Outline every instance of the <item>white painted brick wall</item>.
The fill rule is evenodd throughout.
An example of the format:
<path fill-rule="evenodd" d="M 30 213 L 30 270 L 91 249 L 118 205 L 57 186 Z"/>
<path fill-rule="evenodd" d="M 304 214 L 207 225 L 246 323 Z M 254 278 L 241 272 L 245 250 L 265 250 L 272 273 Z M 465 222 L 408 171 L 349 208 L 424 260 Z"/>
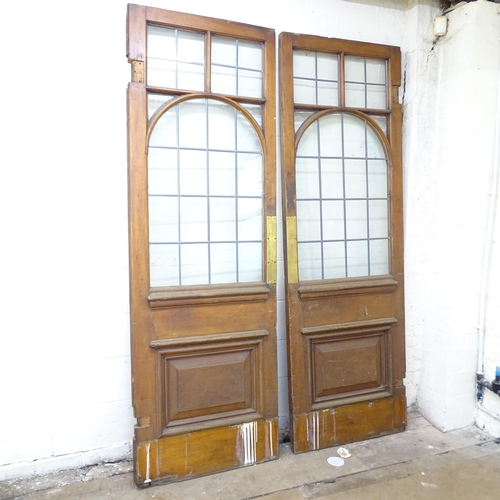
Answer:
<path fill-rule="evenodd" d="M 500 8 L 492 3 L 471 3 L 450 14 L 450 29 L 447 36 L 438 40 L 429 56 L 433 73 L 428 79 L 435 79 L 437 70 L 434 116 L 427 116 L 435 140 L 432 149 L 432 188 L 422 202 L 431 207 L 432 219 L 428 226 L 429 237 L 425 246 L 428 254 L 422 281 L 427 289 L 427 302 L 422 302 L 420 313 L 424 323 L 422 343 L 421 373 L 418 394 L 418 405 L 425 415 L 442 430 L 449 430 L 472 423 L 475 413 L 475 377 L 477 353 L 477 332 L 480 279 L 485 235 L 489 185 L 492 170 L 494 135 L 494 108 L 500 55 L 498 37 L 500 30 L 499 17 L 494 15 Z M 407 253 L 407 267 L 414 266 Z"/>

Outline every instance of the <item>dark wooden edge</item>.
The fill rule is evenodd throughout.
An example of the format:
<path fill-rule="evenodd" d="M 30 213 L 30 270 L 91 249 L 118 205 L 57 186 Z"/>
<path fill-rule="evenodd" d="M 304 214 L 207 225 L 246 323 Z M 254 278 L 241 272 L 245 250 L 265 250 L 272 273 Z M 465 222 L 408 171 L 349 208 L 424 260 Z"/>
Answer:
<path fill-rule="evenodd" d="M 211 24 L 209 31 L 213 34 L 227 35 L 232 34 L 244 39 L 265 41 L 268 33 L 273 32 L 274 34 L 274 29 L 251 25 L 243 23 L 214 18 L 153 7 L 146 7 L 146 21 L 151 24 L 170 26 L 180 29 L 196 30 L 206 32 L 207 31 L 207 24 Z"/>

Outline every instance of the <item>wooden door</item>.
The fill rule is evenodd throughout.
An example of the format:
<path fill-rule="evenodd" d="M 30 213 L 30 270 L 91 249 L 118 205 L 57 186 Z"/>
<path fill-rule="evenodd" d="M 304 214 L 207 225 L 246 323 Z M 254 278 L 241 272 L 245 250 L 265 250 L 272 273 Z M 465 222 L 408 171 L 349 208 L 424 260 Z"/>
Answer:
<path fill-rule="evenodd" d="M 401 107 L 398 100 L 401 67 L 399 48 L 284 33 L 280 37 L 280 82 L 283 200 L 286 241 L 286 297 L 292 440 L 295 453 L 308 451 L 404 430 L 406 417 L 404 378 L 403 242 L 401 156 Z"/>
<path fill-rule="evenodd" d="M 128 57 L 133 72 L 128 91 L 130 280 L 134 412 L 137 422 L 133 446 L 136 483 L 144 484 L 160 480 L 173 481 L 277 458 L 276 287 L 275 139 L 275 36 L 272 30 L 130 4 L 128 11 Z"/>

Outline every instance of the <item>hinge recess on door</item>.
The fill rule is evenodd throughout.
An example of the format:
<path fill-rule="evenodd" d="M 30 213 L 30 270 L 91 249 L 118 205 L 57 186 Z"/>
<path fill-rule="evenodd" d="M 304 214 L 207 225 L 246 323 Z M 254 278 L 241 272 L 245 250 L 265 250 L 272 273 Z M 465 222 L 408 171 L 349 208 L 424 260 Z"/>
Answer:
<path fill-rule="evenodd" d="M 144 83 L 145 80 L 144 75 L 144 61 L 130 60 L 131 68 L 131 81 L 135 83 Z"/>
<path fill-rule="evenodd" d="M 287 283 L 298 283 L 298 263 L 297 240 L 297 225 L 296 216 L 286 216 L 286 228 L 287 260 Z"/>
<path fill-rule="evenodd" d="M 266 282 L 269 284 L 276 284 L 277 280 L 277 238 L 276 234 L 277 226 L 277 220 L 276 216 L 267 216 L 266 233 L 267 231 L 267 277 Z"/>

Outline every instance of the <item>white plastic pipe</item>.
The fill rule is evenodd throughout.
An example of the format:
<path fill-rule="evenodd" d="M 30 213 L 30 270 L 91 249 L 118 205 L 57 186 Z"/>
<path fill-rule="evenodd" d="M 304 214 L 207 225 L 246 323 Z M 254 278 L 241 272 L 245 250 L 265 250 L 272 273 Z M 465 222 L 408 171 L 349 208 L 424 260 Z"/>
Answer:
<path fill-rule="evenodd" d="M 500 168 L 500 66 L 497 83 L 498 92 L 497 97 L 494 153 L 489 205 L 487 219 L 487 223 L 480 288 L 478 331 L 478 352 L 477 373 L 483 375 L 484 371 L 484 346 L 485 330 L 486 298 L 491 252 L 493 244 L 494 232 L 493 234 L 494 225 L 493 225 L 496 207 L 499 172 Z"/>

